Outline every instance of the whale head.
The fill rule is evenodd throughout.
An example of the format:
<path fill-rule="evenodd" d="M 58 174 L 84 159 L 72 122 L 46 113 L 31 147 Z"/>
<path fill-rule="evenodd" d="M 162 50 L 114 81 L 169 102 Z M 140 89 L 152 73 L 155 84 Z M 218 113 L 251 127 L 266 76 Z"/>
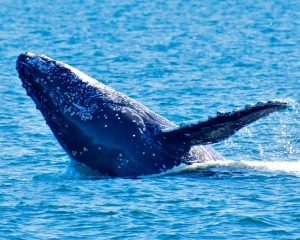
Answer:
<path fill-rule="evenodd" d="M 93 102 L 95 97 L 99 98 L 99 89 L 105 86 L 76 69 L 66 64 L 54 60 L 43 55 L 38 55 L 27 52 L 19 56 L 16 63 L 16 68 L 19 74 L 22 84 L 26 91 L 28 96 L 30 96 L 35 103 L 38 110 L 40 110 L 50 128 L 64 149 L 67 147 L 65 141 L 70 131 L 69 127 L 77 120 L 84 121 L 88 121 L 92 120 L 92 115 L 98 108 L 97 102 Z M 97 84 L 97 88 L 93 87 Z"/>

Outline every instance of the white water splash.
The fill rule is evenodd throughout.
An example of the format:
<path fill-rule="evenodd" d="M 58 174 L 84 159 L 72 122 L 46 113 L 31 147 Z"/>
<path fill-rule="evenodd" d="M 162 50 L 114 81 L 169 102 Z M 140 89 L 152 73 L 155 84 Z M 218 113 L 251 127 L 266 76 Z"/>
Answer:
<path fill-rule="evenodd" d="M 170 170 L 162 174 L 171 174 L 190 173 L 197 172 L 210 169 L 210 170 L 214 170 L 216 168 L 231 172 L 242 171 L 255 171 L 263 173 L 263 172 L 268 173 L 283 173 L 295 175 L 300 176 L 300 160 L 291 162 L 279 161 L 259 161 L 243 160 L 239 161 L 229 160 L 221 160 L 219 161 L 212 161 L 204 163 L 196 163 L 191 165 L 187 165 L 181 164 L 181 165 Z"/>

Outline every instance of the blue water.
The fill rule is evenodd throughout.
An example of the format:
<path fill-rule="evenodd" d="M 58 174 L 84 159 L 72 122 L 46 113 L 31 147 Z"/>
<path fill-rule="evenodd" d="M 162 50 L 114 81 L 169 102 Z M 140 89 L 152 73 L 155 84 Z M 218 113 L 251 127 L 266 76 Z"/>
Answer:
<path fill-rule="evenodd" d="M 0 103 L 0 239 L 300 239 L 300 55 L 300 2 L 296 0 L 239 1 L 235 0 L 221 1 L 170 1 L 106 0 L 102 1 L 2 0 L 0 10 L 0 64 L 1 68 Z M 274 99 L 286 99 L 289 103 L 289 109 L 269 116 L 240 131 L 229 139 L 213 146 L 227 160 L 180 167 L 161 175 L 150 176 L 135 180 L 118 178 L 102 178 L 86 169 L 75 168 L 56 140 L 31 99 L 27 97 L 15 70 L 15 62 L 19 54 L 26 51 L 43 54 L 67 63 L 142 103 L 152 110 L 177 123 L 188 120 L 204 120 L 219 110 L 230 111 L 251 102 Z"/>

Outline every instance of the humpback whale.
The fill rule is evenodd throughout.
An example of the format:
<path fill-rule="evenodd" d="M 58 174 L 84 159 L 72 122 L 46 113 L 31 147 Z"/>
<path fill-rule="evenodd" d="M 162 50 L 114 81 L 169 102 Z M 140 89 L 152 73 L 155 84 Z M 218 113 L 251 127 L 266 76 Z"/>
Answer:
<path fill-rule="evenodd" d="M 36 105 L 61 146 L 71 158 L 102 174 L 110 176 L 131 177 L 160 173 L 184 163 L 189 164 L 222 158 L 209 144 L 217 143 L 226 139 L 243 127 L 273 112 L 286 108 L 288 103 L 278 100 L 246 105 L 243 109 L 236 109 L 231 112 L 217 112 L 216 116 L 204 121 L 196 121 L 177 125 L 150 110 L 141 104 L 123 94 L 118 92 L 70 66 L 61 62 L 52 59 L 44 55 L 38 55 L 27 52 L 19 55 L 16 63 L 16 67 L 23 86 Z"/>

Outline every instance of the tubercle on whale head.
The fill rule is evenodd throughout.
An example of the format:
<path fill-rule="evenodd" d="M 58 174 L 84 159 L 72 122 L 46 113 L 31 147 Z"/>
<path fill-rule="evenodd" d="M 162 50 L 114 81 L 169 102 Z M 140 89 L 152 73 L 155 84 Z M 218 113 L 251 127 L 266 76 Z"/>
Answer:
<path fill-rule="evenodd" d="M 47 108 L 47 112 L 51 112 L 56 111 L 56 113 L 60 112 L 68 117 L 79 116 L 83 120 L 87 120 L 91 119 L 91 114 L 98 106 L 91 104 L 93 96 L 97 95 L 95 88 L 91 87 L 91 85 L 100 84 L 100 83 L 74 68 L 66 64 L 54 60 L 43 55 L 36 55 L 29 52 L 21 54 L 18 58 L 16 64 L 16 68 L 19 74 L 19 78 L 22 80 L 23 86 L 26 89 L 27 93 L 33 100 L 46 119 L 47 115 L 43 109 Z"/>
<path fill-rule="evenodd" d="M 67 85 L 72 83 L 76 83 L 79 79 L 77 75 L 72 73 L 71 67 L 65 64 L 56 61 L 50 58 L 43 55 L 36 55 L 29 52 L 19 54 L 16 64 L 16 68 L 23 83 L 31 83 L 30 80 L 35 82 L 41 85 L 46 88 L 46 84 L 48 84 L 48 89 L 54 88 L 57 92 L 63 92 L 64 85 Z M 24 86 L 26 89 L 27 85 Z"/>

